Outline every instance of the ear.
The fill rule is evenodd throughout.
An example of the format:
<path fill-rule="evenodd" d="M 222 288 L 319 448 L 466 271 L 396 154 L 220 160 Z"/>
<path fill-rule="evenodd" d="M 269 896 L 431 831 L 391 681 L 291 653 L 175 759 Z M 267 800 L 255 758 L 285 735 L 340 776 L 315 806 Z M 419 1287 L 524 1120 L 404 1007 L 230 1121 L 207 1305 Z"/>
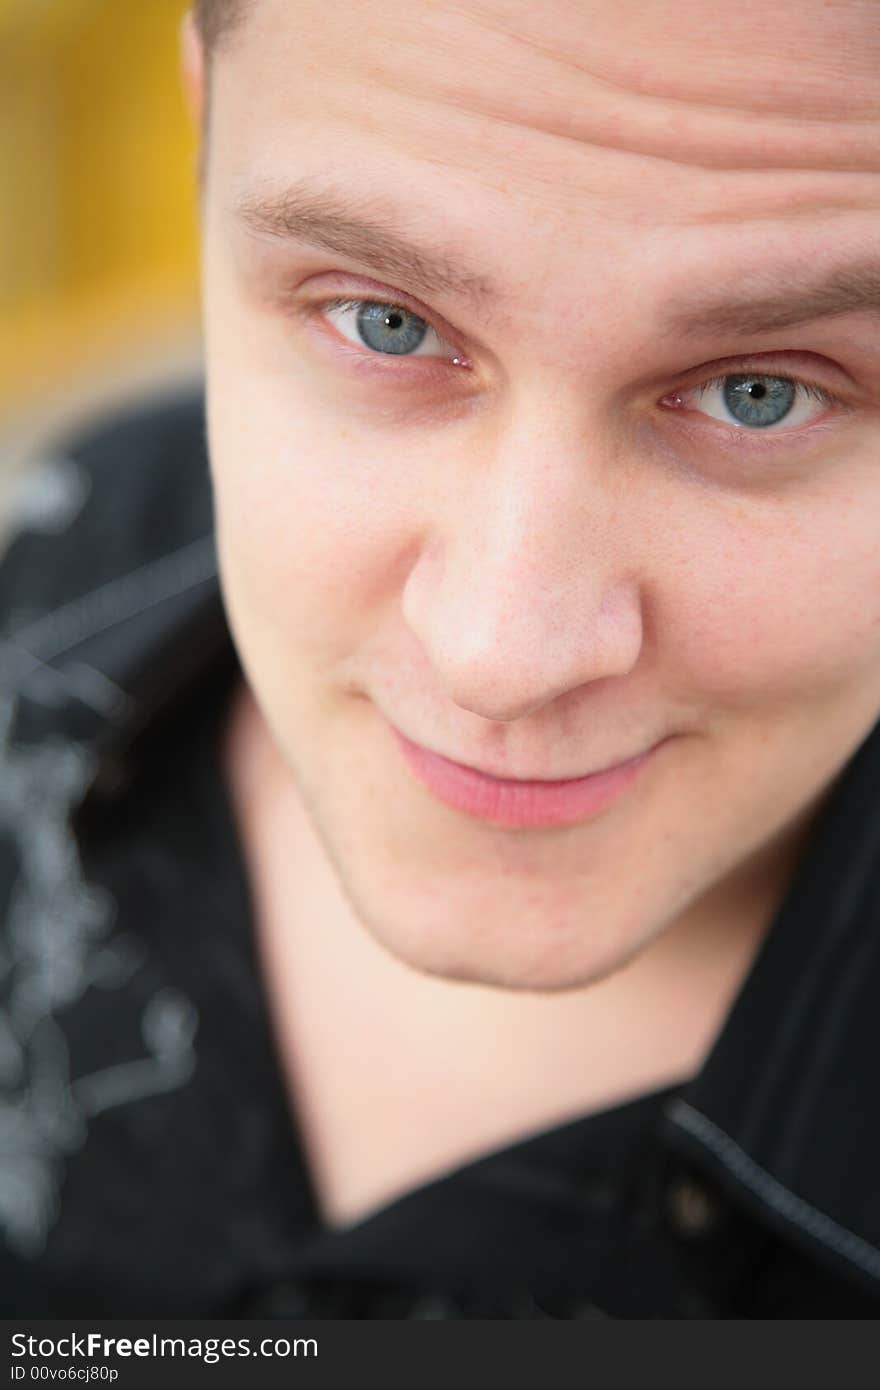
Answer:
<path fill-rule="evenodd" d="M 180 57 L 181 75 L 184 92 L 190 113 L 197 128 L 201 127 L 204 109 L 205 91 L 205 60 L 203 44 L 192 11 L 188 11 L 182 22 L 180 33 Z"/>

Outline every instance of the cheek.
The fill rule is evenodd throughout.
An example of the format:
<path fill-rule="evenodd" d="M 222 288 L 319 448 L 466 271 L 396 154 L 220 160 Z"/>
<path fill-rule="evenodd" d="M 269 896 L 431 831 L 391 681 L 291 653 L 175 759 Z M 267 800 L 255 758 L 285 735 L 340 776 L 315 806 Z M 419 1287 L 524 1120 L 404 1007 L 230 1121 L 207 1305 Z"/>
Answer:
<path fill-rule="evenodd" d="M 799 512 L 790 507 L 739 510 L 717 522 L 701 537 L 700 558 L 682 559 L 664 596 L 669 625 L 667 651 L 678 672 L 717 703 L 736 706 L 760 696 L 769 703 L 823 698 L 861 675 L 880 686 L 880 559 L 871 497 L 860 504 L 835 505 L 833 498 Z"/>
<path fill-rule="evenodd" d="M 385 457 L 388 445 L 324 411 L 309 410 L 305 397 L 272 382 L 248 385 L 239 379 L 234 396 L 217 388 L 209 398 L 212 464 L 219 547 L 228 597 L 286 646 L 307 647 L 316 659 L 329 661 L 350 651 L 383 605 L 399 596 L 413 544 L 411 517 L 417 514 L 416 471 L 403 468 L 400 458 Z"/>
<path fill-rule="evenodd" d="M 311 374 L 291 344 L 291 334 L 278 312 L 266 315 L 243 303 L 227 265 L 209 237 L 206 290 L 207 399 L 212 478 L 222 573 L 229 607 L 247 611 L 242 630 L 302 650 L 304 643 L 330 655 L 335 644 L 344 647 L 351 628 L 376 600 L 394 555 L 395 482 L 405 476 L 398 460 L 394 469 L 386 467 L 382 447 L 339 407 L 335 409 L 315 389 Z M 381 544 L 387 565 L 376 555 Z"/>

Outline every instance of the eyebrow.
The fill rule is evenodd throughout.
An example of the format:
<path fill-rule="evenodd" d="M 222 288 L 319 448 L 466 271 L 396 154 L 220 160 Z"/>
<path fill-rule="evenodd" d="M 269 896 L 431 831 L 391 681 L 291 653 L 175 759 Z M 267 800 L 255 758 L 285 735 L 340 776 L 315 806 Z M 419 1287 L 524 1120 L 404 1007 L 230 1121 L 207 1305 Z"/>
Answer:
<path fill-rule="evenodd" d="M 385 201 L 380 195 L 365 198 L 315 187 L 304 181 L 280 191 L 243 192 L 233 203 L 234 214 L 256 234 L 322 248 L 371 267 L 383 275 L 429 295 L 442 294 L 480 304 L 504 298 L 500 289 L 486 276 L 468 268 L 461 259 L 418 244 L 397 232 L 380 205 Z M 753 336 L 858 311 L 880 313 L 880 259 L 863 259 L 800 282 L 778 270 L 777 277 L 787 281 L 784 289 L 767 294 L 759 290 L 730 297 L 703 296 L 679 305 L 661 322 L 661 330 L 682 334 L 726 334 Z"/>
<path fill-rule="evenodd" d="M 444 294 L 481 303 L 502 297 L 499 290 L 487 277 L 467 268 L 460 259 L 417 244 L 396 231 L 380 205 L 387 200 L 376 197 L 357 200 L 300 183 L 277 193 L 242 193 L 233 204 L 233 212 L 252 231 L 264 236 L 293 240 L 330 251 L 368 265 L 392 279 L 401 281 L 427 294 Z"/>
<path fill-rule="evenodd" d="M 786 284 L 784 272 L 778 272 L 786 287 L 768 294 L 759 292 L 714 299 L 704 296 L 693 302 L 679 305 L 664 322 L 664 328 L 681 333 L 727 333 L 748 336 L 781 329 L 786 329 L 857 311 L 880 313 L 880 260 L 861 260 L 797 282 L 793 274 Z"/>

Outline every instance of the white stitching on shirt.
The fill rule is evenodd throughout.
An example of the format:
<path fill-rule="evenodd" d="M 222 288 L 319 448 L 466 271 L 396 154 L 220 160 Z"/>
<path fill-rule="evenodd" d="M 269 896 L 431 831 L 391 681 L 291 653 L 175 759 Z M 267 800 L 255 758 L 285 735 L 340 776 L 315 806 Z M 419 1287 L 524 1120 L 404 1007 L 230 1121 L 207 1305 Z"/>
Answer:
<path fill-rule="evenodd" d="M 93 777 L 97 760 L 86 746 L 54 737 L 35 745 L 16 744 L 11 737 L 16 696 L 0 692 L 0 831 L 12 837 L 16 861 L 7 916 L 0 935 L 0 1220 L 8 1245 L 24 1258 L 39 1257 L 60 1214 L 65 1160 L 86 1142 L 89 1118 L 100 1111 L 183 1086 L 194 1072 L 198 1011 L 176 988 L 160 988 L 144 1006 L 140 1024 L 146 1055 L 122 1060 L 111 1052 L 108 1065 L 85 1077 L 73 1078 L 67 1036 L 56 1015 L 78 1003 L 89 989 L 123 989 L 147 956 L 140 943 L 116 929 L 117 904 L 109 892 L 85 879 L 70 815 Z"/>
<path fill-rule="evenodd" d="M 54 667 L 11 643 L 0 649 L 4 659 L 3 676 L 8 679 L 8 652 L 14 649 L 20 659 L 19 682 L 17 694 L 48 708 L 56 708 L 73 698 L 111 722 L 122 723 L 131 717 L 137 705 L 136 700 L 97 668 L 79 661 L 69 662 L 66 666 Z"/>
<path fill-rule="evenodd" d="M 16 699 L 28 678 L 41 671 L 108 715 L 118 714 L 127 695 L 95 668 L 78 663 L 65 670 L 47 665 L 82 641 L 216 576 L 215 540 L 211 533 L 109 582 L 0 638 L 0 827 L 11 833 L 18 855 L 6 922 L 0 925 L 0 1018 L 0 1223 L 10 1247 L 25 1259 L 40 1256 L 60 1215 L 65 1160 L 85 1144 L 89 1118 L 101 1111 L 184 1086 L 197 1066 L 193 1042 L 198 1026 L 198 1011 L 181 991 L 165 986 L 146 1003 L 140 1022 L 148 1056 L 113 1062 L 88 1076 L 72 1078 L 67 1038 L 54 1014 L 77 1003 L 90 987 L 121 989 L 143 963 L 143 947 L 114 929 L 117 907 L 109 892 L 85 881 L 69 816 L 92 779 L 97 763 L 89 748 L 54 737 L 37 746 L 17 745 L 11 736 Z"/>
<path fill-rule="evenodd" d="M 21 647 L 44 660 L 52 660 L 87 638 L 188 589 L 215 577 L 217 572 L 214 534 L 210 533 L 184 547 L 114 579 L 13 632 L 0 645 L 0 655 L 5 647 Z"/>
<path fill-rule="evenodd" d="M 146 1004 L 141 1025 L 149 1057 L 111 1066 L 71 1084 L 67 1039 L 54 1014 L 78 1001 L 90 986 L 120 989 L 142 962 L 143 952 L 119 933 L 111 936 L 116 904 L 102 888 L 85 883 L 68 817 L 90 779 L 94 763 L 83 746 L 51 739 L 38 747 L 17 746 L 9 740 L 13 703 L 0 700 L 0 819 L 18 847 L 18 878 L 14 883 L 4 937 L 0 937 L 5 988 L 0 1014 L 3 1026 L 0 1086 L 0 1222 L 9 1243 L 23 1257 L 39 1255 L 60 1212 L 59 1198 L 64 1158 L 82 1146 L 88 1117 L 101 1110 L 183 1085 L 194 1069 L 192 1041 L 198 1020 L 194 1008 L 179 991 L 163 990 Z"/>
<path fill-rule="evenodd" d="M 880 1277 L 880 1251 L 793 1193 L 754 1162 L 734 1140 L 705 1116 L 683 1100 L 677 1099 L 667 1107 L 667 1115 L 671 1121 L 694 1136 L 716 1155 L 735 1176 L 769 1206 L 874 1277 Z"/>
<path fill-rule="evenodd" d="M 182 991 L 169 987 L 159 991 L 145 1007 L 141 1024 L 142 1035 L 151 1055 L 147 1058 L 112 1065 L 73 1082 L 71 1088 L 75 1099 L 86 1115 L 91 1117 L 115 1106 L 158 1095 L 184 1085 L 194 1073 L 196 1056 L 192 1045 L 198 1028 L 198 1012 Z"/>
<path fill-rule="evenodd" d="M 85 505 L 92 488 L 91 474 L 72 457 L 62 455 L 30 462 L 12 483 L 3 501 L 4 529 L 13 533 L 4 540 L 4 546 L 20 531 L 35 531 L 47 534 L 57 534 L 68 529 Z"/>

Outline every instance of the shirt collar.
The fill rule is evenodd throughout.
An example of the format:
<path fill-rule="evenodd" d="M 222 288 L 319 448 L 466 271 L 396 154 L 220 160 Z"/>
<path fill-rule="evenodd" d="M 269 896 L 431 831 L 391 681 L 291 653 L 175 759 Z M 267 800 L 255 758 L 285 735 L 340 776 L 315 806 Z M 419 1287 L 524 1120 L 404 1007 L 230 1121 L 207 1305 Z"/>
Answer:
<path fill-rule="evenodd" d="M 794 879 L 706 1064 L 687 1091 L 668 1106 L 669 1134 L 712 1166 L 723 1186 L 736 1190 L 770 1222 L 841 1269 L 880 1283 L 880 1202 L 876 1177 L 880 1169 L 880 1047 L 877 1040 L 880 988 L 880 727 L 878 723 L 844 768 L 818 816 Z"/>

